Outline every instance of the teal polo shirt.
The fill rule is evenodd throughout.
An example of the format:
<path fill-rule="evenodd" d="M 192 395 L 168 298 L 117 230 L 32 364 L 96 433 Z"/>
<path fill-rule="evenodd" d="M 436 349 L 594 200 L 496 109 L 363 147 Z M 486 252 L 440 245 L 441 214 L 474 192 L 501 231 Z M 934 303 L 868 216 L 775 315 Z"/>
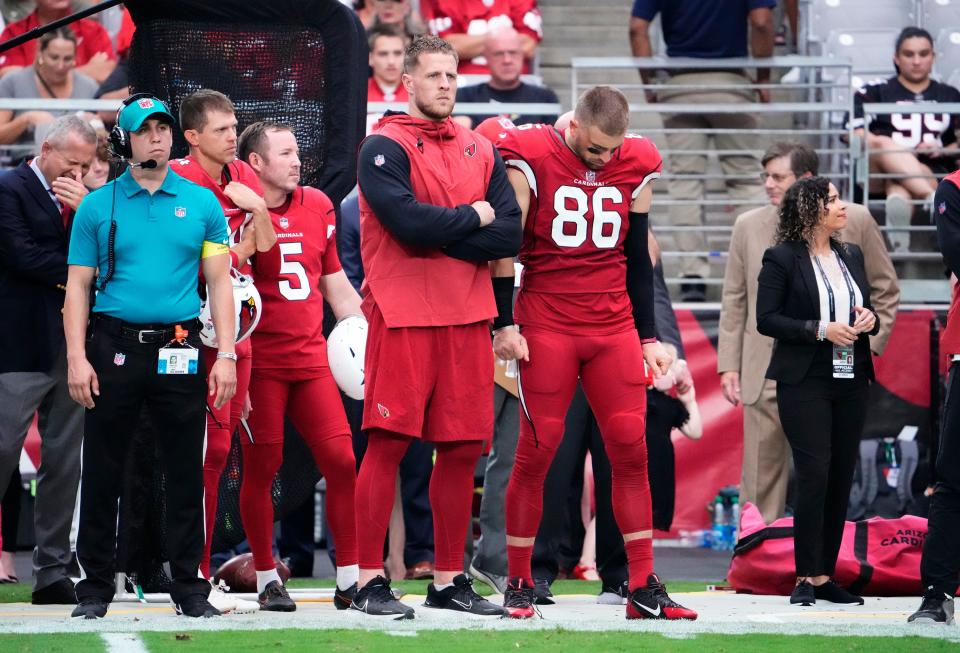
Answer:
<path fill-rule="evenodd" d="M 212 253 L 227 252 L 228 235 L 224 215 L 218 201 L 212 192 L 168 170 L 161 187 L 152 195 L 137 183 L 128 171 L 114 181 L 91 193 L 82 201 L 73 223 L 67 264 L 99 268 L 101 275 L 108 269 L 108 241 L 112 212 L 116 222 L 114 273 L 104 290 L 98 290 L 93 311 L 137 324 L 172 323 L 189 320 L 198 316 L 201 304 L 198 292 L 198 276 L 201 257 Z"/>

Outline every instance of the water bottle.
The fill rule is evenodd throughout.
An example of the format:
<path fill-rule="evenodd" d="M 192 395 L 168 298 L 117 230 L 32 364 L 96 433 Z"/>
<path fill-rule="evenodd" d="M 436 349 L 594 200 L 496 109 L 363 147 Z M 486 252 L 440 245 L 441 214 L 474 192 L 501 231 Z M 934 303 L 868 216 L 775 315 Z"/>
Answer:
<path fill-rule="evenodd" d="M 715 498 L 713 510 L 713 522 L 711 532 L 711 548 L 714 550 L 723 550 L 725 546 L 725 536 L 726 514 L 723 499 L 719 494 Z"/>
<path fill-rule="evenodd" d="M 740 511 L 739 498 L 735 496 L 732 499 L 730 524 L 728 526 L 729 535 L 728 542 L 728 550 L 733 550 L 738 542 L 739 536 Z"/>

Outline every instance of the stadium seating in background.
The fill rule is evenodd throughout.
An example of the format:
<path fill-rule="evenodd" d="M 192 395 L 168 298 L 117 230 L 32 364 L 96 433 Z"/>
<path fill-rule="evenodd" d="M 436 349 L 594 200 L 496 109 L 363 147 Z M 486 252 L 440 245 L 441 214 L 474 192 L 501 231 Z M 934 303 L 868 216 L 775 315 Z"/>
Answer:
<path fill-rule="evenodd" d="M 960 2 L 955 2 L 952 7 L 955 12 L 952 23 L 946 23 L 950 25 L 940 30 L 930 29 L 931 33 L 936 35 L 935 48 L 936 56 L 933 73 L 943 81 L 947 81 L 952 77 L 955 81 L 951 84 L 956 86 L 956 74 L 960 67 Z"/>
<path fill-rule="evenodd" d="M 917 0 L 811 0 L 806 8 L 806 37 L 809 54 L 826 54 L 824 47 L 827 43 L 832 32 L 851 30 L 889 30 L 897 33 L 905 26 L 918 24 Z M 883 50 L 886 54 L 892 51 L 892 40 Z M 856 62 L 857 57 L 850 57 Z"/>

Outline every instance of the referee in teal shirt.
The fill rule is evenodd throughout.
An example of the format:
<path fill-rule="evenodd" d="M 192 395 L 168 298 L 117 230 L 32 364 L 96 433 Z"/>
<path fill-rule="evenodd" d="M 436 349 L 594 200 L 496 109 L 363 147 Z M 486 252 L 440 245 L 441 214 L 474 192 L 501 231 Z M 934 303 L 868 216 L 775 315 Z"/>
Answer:
<path fill-rule="evenodd" d="M 86 197 L 74 218 L 68 257 L 69 266 L 64 315 L 70 395 L 86 407 L 77 556 L 85 577 L 76 585 L 78 602 L 73 617 L 103 618 L 114 595 L 117 507 L 125 459 L 143 407 L 148 410 L 166 479 L 166 542 L 173 579 L 171 597 L 179 613 L 196 617 L 220 614 L 207 600 L 211 585 L 197 575 L 204 542 L 202 465 L 207 391 L 218 407 L 234 396 L 236 381 L 234 344 L 235 320 L 226 225 L 219 203 L 212 193 L 168 171 L 174 120 L 162 101 L 141 94 L 127 99 L 119 113 L 113 146 L 131 164 L 127 172 Z M 201 269 L 208 285 L 219 350 L 217 360 L 207 376 L 200 353 L 198 280 Z M 91 315 L 90 290 L 97 290 Z"/>

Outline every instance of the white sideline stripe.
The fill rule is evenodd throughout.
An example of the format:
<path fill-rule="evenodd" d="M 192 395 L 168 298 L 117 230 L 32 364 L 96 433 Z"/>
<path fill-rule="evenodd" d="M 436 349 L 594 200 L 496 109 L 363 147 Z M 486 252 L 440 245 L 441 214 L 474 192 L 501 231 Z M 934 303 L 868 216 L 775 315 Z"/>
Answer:
<path fill-rule="evenodd" d="M 149 653 L 147 648 L 137 633 L 100 633 L 105 645 L 107 653 Z"/>

